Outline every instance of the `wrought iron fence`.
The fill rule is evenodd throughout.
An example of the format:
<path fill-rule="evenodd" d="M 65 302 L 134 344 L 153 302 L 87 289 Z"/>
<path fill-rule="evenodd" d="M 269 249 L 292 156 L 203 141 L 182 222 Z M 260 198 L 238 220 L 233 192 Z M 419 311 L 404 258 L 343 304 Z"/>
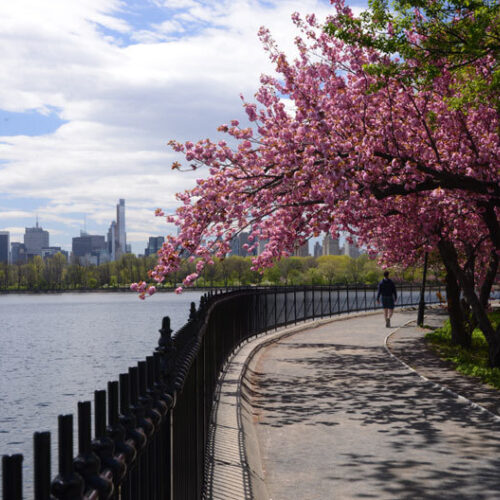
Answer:
<path fill-rule="evenodd" d="M 51 479 L 50 433 L 44 432 L 34 434 L 34 500 L 112 499 L 135 500 L 198 499 L 202 497 L 205 466 L 205 457 L 213 398 L 218 378 L 225 362 L 241 342 L 257 334 L 301 321 L 344 313 L 377 309 L 376 289 L 368 287 L 251 287 L 243 290 L 211 292 L 203 296 L 198 311 L 192 303 L 189 320 L 173 337 L 168 316 L 163 319 L 159 344 L 154 354 L 119 376 L 119 381 L 108 382 L 107 391 L 96 391 L 94 395 L 94 436 L 91 435 L 91 402 L 78 402 L 78 455 L 73 458 L 73 415 L 60 415 L 58 423 L 58 475 Z M 22 455 L 4 455 L 2 460 L 3 474 L 3 500 L 22 500 Z M 399 288 L 398 306 L 418 305 L 419 289 L 408 286 Z M 427 287 L 426 303 L 442 301 L 444 292 L 438 287 Z"/>

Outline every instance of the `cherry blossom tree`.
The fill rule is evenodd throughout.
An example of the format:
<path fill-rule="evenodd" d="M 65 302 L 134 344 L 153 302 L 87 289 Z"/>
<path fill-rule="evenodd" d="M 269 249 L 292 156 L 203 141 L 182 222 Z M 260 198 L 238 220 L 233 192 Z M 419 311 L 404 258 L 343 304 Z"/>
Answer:
<path fill-rule="evenodd" d="M 230 242 L 240 231 L 249 231 L 249 250 L 255 249 L 262 240 L 266 249 L 252 261 L 254 269 L 269 267 L 308 239 L 327 231 L 334 235 L 343 230 L 357 233 L 374 254 L 382 251 L 385 262 L 417 261 L 424 251 L 438 249 L 452 277 L 461 288 L 490 346 L 490 362 L 500 366 L 500 331 L 494 330 L 486 315 L 485 304 L 476 290 L 476 284 L 490 282 L 497 276 L 500 235 L 498 218 L 500 201 L 498 115 L 493 99 L 467 100 L 458 108 L 449 104 L 461 94 L 460 75 L 443 65 L 437 75 L 422 88 L 394 75 L 370 71 L 373 65 L 393 64 L 389 56 L 373 47 L 350 43 L 329 34 L 313 14 L 303 19 L 296 13 L 292 18 L 302 35 L 295 38 L 299 56 L 292 62 L 279 50 L 267 29 L 261 29 L 259 35 L 276 68 L 277 76 L 263 75 L 254 102 L 242 101 L 249 121 L 248 127 L 235 120 L 218 128 L 229 136 L 227 141 L 169 142 L 174 150 L 184 154 L 190 168 L 209 170 L 193 189 L 177 194 L 180 206 L 174 214 L 156 213 L 179 227 L 179 235 L 167 237 L 150 277 L 158 283 L 181 266 L 181 254 L 199 258 L 196 271 L 184 279 L 185 287 L 193 283 L 206 265 L 230 253 Z M 494 59 L 488 54 L 469 63 L 469 70 L 485 78 Z M 342 18 L 353 18 L 351 11 L 342 2 L 335 2 L 335 13 L 327 22 L 331 27 Z M 141 283 L 132 286 L 143 295 L 154 293 L 154 287 Z M 404 62 L 418 69 L 418 60 Z M 183 168 L 176 161 L 172 168 Z"/>

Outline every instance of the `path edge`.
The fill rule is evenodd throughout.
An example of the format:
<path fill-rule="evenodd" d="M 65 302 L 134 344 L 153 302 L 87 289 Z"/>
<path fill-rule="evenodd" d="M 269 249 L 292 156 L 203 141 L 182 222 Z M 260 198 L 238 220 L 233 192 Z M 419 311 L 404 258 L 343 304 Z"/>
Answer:
<path fill-rule="evenodd" d="M 392 352 L 388 345 L 388 339 L 403 327 L 415 322 L 415 320 L 410 320 L 401 327 L 396 328 L 387 335 L 384 340 L 384 346 L 388 354 L 410 371 L 420 378 L 423 383 L 434 389 L 447 394 L 453 398 L 490 417 L 495 421 L 500 423 L 500 416 L 492 412 L 483 406 L 456 392 L 438 383 L 433 381 L 421 374 Z"/>

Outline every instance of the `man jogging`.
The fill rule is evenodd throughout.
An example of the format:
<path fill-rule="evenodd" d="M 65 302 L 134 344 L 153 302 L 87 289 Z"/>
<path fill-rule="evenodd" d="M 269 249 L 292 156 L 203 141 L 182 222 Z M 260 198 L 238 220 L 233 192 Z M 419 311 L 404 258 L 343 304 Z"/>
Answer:
<path fill-rule="evenodd" d="M 384 310 L 384 316 L 386 323 L 386 327 L 390 328 L 390 320 L 393 314 L 394 307 L 397 297 L 396 288 L 393 281 L 389 277 L 389 271 L 385 271 L 383 280 L 378 284 L 377 302 L 380 303 L 380 296 L 382 299 L 382 303 Z"/>

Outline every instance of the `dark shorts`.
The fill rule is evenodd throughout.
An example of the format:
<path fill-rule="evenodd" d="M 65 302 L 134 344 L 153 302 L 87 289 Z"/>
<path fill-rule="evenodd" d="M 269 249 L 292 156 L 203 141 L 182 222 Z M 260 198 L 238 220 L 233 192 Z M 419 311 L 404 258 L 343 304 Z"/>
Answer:
<path fill-rule="evenodd" d="M 383 308 L 386 309 L 394 309 L 394 298 L 391 296 L 383 296 L 381 297 Z"/>

